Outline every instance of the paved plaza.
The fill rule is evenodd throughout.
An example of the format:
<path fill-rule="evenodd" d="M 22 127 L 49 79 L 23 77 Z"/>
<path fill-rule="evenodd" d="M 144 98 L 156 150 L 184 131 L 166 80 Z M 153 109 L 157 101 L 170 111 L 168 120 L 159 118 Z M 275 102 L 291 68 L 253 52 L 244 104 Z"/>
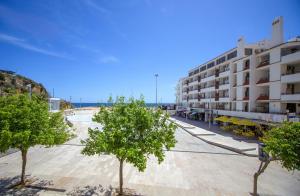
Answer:
<path fill-rule="evenodd" d="M 259 162 L 256 157 L 250 157 L 235 153 L 231 151 L 208 144 L 198 138 L 193 136 L 179 127 L 176 132 L 176 138 L 178 142 L 175 148 L 170 151 L 166 152 L 165 161 L 160 164 L 151 156 L 146 170 L 142 174 L 129 164 L 125 164 L 124 171 L 124 187 L 135 190 L 136 193 L 142 195 L 157 195 L 161 196 L 168 195 L 248 195 L 252 192 L 252 183 L 253 175 L 258 168 Z M 75 124 L 77 137 L 63 145 L 51 148 L 37 147 L 29 149 L 27 167 L 26 173 L 29 179 L 35 179 L 33 185 L 50 187 L 50 190 L 42 190 L 34 188 L 12 189 L 8 190 L 4 188 L 9 184 L 17 181 L 21 171 L 21 156 L 19 151 L 0 158 L 0 195 L 31 195 L 35 194 L 42 195 L 93 195 L 111 195 L 111 187 L 118 187 L 118 162 L 116 158 L 110 155 L 92 156 L 90 157 L 80 154 L 81 149 L 80 140 L 87 137 L 87 127 L 99 127 L 101 130 L 101 126 L 91 121 L 92 116 L 95 111 L 91 110 L 85 111 L 76 111 L 74 115 L 67 118 Z M 296 172 L 292 173 L 282 169 L 278 163 L 272 162 L 259 179 L 258 191 L 262 195 L 287 195 L 296 196 L 300 195 L 300 173 Z"/>

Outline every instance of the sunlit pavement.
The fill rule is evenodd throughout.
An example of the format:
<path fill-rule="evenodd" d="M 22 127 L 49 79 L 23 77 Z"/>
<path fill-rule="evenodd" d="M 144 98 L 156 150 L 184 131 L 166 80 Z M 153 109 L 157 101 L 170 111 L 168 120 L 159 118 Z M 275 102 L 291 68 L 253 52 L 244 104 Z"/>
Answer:
<path fill-rule="evenodd" d="M 252 191 L 252 181 L 254 172 L 258 169 L 259 163 L 257 158 L 244 156 L 218 147 L 212 146 L 192 136 L 181 129 L 177 129 L 176 136 L 178 142 L 175 148 L 166 153 L 165 161 L 159 165 L 154 157 L 149 159 L 147 169 L 142 174 L 129 164 L 125 164 L 124 173 L 124 185 L 126 188 L 133 189 L 138 193 L 143 195 L 249 195 Z M 104 195 L 109 193 L 109 186 L 118 187 L 118 162 L 114 156 L 106 155 L 88 157 L 80 154 L 82 148 L 80 140 L 87 138 L 87 127 L 102 127 L 90 120 L 95 111 L 79 111 L 74 115 L 69 118 L 76 128 L 77 137 L 70 141 L 65 145 L 57 146 L 52 148 L 34 147 L 29 152 L 26 173 L 36 180 L 33 184 L 41 185 L 53 188 L 59 190 L 63 188 L 64 192 L 52 190 L 47 191 L 34 189 L 24 188 L 20 190 L 4 190 L 3 186 L 9 184 L 14 178 L 20 174 L 21 168 L 21 156 L 19 152 L 14 153 L 0 158 L 0 189 L 4 195 L 8 193 L 18 195 L 32 194 L 49 195 L 65 195 L 69 193 L 81 195 L 89 191 L 91 193 L 98 188 L 99 195 Z M 266 170 L 259 179 L 258 191 L 262 195 L 300 195 L 300 172 L 291 173 L 281 168 L 279 164 L 273 162 Z"/>

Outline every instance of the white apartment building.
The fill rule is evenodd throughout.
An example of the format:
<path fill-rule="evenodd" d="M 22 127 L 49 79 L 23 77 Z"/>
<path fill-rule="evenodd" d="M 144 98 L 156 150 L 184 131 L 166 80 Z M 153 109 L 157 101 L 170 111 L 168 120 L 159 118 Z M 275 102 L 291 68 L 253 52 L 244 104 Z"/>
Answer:
<path fill-rule="evenodd" d="M 283 18 L 279 17 L 272 22 L 272 34 L 271 39 L 251 44 L 246 43 L 243 37 L 238 40 L 237 46 L 211 60 L 192 69 L 188 72 L 188 76 L 179 80 L 176 95 L 177 104 L 182 105 L 186 105 L 189 109 L 197 111 L 203 115 L 203 119 L 207 120 L 211 112 L 213 116 L 222 115 L 239 117 L 265 121 L 282 122 L 289 116 L 289 120 L 298 120 L 300 112 L 300 37 L 284 42 L 283 29 Z"/>

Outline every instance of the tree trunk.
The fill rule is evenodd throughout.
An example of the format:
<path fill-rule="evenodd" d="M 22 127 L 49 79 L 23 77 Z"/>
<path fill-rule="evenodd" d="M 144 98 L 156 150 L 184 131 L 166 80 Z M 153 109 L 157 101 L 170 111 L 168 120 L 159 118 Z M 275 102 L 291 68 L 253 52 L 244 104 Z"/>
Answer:
<path fill-rule="evenodd" d="M 257 184 L 259 175 L 263 173 L 269 164 L 272 160 L 273 159 L 269 159 L 269 160 L 260 163 L 260 166 L 258 170 L 254 175 L 254 179 L 253 190 L 253 196 L 257 196 L 258 195 L 257 192 Z"/>
<path fill-rule="evenodd" d="M 21 182 L 19 182 L 23 185 L 25 185 L 25 171 L 27 159 L 27 150 L 21 150 L 22 158 L 22 169 L 21 178 Z"/>
<path fill-rule="evenodd" d="M 253 192 L 253 196 L 257 196 L 257 182 L 258 178 L 258 174 L 257 171 L 254 175 L 254 183 Z"/>
<path fill-rule="evenodd" d="M 123 160 L 122 159 L 118 160 L 120 161 L 119 174 L 119 195 L 123 195 Z"/>

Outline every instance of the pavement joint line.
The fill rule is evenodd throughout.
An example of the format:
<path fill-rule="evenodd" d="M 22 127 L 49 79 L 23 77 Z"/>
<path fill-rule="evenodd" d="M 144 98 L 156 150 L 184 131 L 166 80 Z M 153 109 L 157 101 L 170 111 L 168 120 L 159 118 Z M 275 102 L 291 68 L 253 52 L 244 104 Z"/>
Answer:
<path fill-rule="evenodd" d="M 196 136 L 189 131 L 185 128 L 175 121 L 170 119 L 167 119 L 170 121 L 176 124 L 185 131 L 194 137 L 195 137 L 209 144 L 225 149 L 241 154 L 246 156 L 253 157 L 258 157 L 258 155 L 254 154 L 245 153 L 244 151 L 239 149 L 235 148 L 229 146 L 214 142 L 210 141 L 198 136 Z"/>
<path fill-rule="evenodd" d="M 192 134 L 195 136 L 213 136 L 217 134 L 210 133 L 212 134 L 208 133 L 205 133 L 207 134 Z"/>

